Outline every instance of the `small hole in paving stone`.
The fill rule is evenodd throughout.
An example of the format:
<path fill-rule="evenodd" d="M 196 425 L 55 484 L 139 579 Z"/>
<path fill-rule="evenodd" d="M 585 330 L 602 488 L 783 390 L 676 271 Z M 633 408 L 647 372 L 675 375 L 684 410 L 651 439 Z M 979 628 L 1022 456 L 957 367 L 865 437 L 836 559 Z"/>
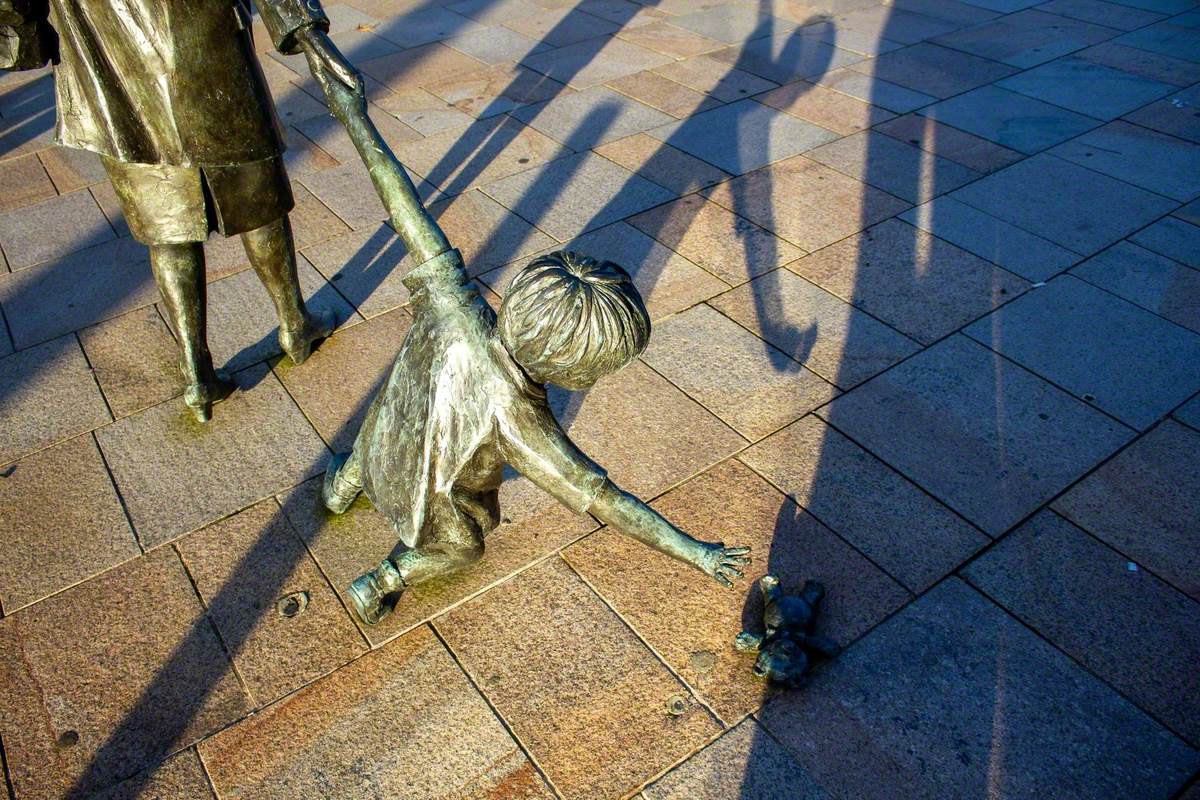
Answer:
<path fill-rule="evenodd" d="M 518 163 L 523 164 L 528 163 L 530 159 L 526 157 L 523 157 L 518 159 Z"/>
<path fill-rule="evenodd" d="M 1088 402 L 1093 402 L 1096 400 L 1095 399 L 1094 395 L 1090 394 L 1084 394 L 1083 399 Z"/>
<path fill-rule="evenodd" d="M 1039 419 L 1043 420 L 1047 420 L 1049 419 L 1049 415 L 1043 412 L 1038 414 Z"/>
<path fill-rule="evenodd" d="M 688 705 L 686 699 L 680 695 L 674 695 L 667 700 L 666 707 L 669 714 L 673 716 L 679 716 L 684 714 L 688 709 Z"/>
<path fill-rule="evenodd" d="M 305 591 L 300 591 L 283 596 L 277 603 L 277 610 L 280 615 L 287 618 L 291 618 L 299 615 L 305 610 L 309 602 L 309 594 Z"/>
<path fill-rule="evenodd" d="M 65 748 L 73 746 L 78 743 L 80 738 L 78 733 L 74 730 L 67 730 L 58 737 L 57 743 L 59 747 Z"/>
<path fill-rule="evenodd" d="M 491 686 L 497 686 L 502 682 L 502 677 L 498 674 L 492 674 L 488 679 L 488 684 Z"/>

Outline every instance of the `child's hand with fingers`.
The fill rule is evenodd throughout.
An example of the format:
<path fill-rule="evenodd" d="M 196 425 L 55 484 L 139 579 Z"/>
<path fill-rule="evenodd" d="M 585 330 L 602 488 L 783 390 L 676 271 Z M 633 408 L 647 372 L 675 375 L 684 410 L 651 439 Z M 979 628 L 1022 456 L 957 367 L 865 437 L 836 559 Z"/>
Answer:
<path fill-rule="evenodd" d="M 695 563 L 697 567 L 727 588 L 732 588 L 734 580 L 741 579 L 744 575 L 737 567 L 751 564 L 749 555 L 751 548 L 747 546 L 737 547 L 727 547 L 722 543 L 705 543 L 702 553 Z"/>

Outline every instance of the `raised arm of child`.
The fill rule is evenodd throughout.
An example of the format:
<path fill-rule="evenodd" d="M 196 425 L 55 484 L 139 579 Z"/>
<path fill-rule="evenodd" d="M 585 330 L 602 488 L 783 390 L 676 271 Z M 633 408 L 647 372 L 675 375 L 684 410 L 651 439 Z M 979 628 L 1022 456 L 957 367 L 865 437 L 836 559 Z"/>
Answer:
<path fill-rule="evenodd" d="M 711 543 L 698 540 L 681 531 L 654 510 L 637 498 L 622 490 L 610 481 L 607 481 L 588 511 L 600 521 L 627 535 L 677 559 L 693 565 L 727 587 L 731 587 L 734 580 L 743 577 L 739 567 L 750 563 L 750 547 L 727 547 L 722 543 Z"/>

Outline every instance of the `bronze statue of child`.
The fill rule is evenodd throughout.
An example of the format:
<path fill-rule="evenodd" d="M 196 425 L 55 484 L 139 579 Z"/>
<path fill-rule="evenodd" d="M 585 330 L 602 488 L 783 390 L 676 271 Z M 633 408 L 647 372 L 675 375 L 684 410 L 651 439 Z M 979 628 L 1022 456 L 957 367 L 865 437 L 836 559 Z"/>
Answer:
<path fill-rule="evenodd" d="M 411 294 L 414 321 L 387 380 L 370 407 L 351 453 L 335 457 L 326 474 L 322 498 L 329 511 L 343 513 L 361 491 L 388 517 L 404 545 L 352 584 L 349 592 L 360 619 L 372 625 L 390 613 L 405 588 L 464 569 L 483 555 L 484 536 L 499 523 L 498 490 L 506 462 L 578 514 L 588 513 L 617 530 L 692 565 L 729 587 L 742 574 L 737 567 L 749 563 L 748 548 L 699 541 L 685 534 L 645 504 L 608 481 L 605 471 L 577 449 L 560 427 L 547 402 L 545 383 L 580 390 L 627 365 L 644 350 L 650 336 L 650 320 L 629 275 L 617 265 L 563 251 L 535 259 L 513 279 L 498 316 L 468 283 L 459 252 L 451 250 L 417 267 L 403 279 Z"/>

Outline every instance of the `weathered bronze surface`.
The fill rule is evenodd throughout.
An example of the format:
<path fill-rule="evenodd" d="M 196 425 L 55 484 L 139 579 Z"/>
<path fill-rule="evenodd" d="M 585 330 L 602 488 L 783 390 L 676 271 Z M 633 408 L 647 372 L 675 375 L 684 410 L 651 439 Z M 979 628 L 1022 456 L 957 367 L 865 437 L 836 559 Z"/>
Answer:
<path fill-rule="evenodd" d="M 33 69 L 54 58 L 57 102 L 56 142 L 100 154 L 134 236 L 150 247 L 151 264 L 182 353 L 181 368 L 187 383 L 184 400 L 202 422 L 210 417 L 212 405 L 234 390 L 232 380 L 214 369 L 206 340 L 203 242 L 214 229 L 226 235 L 241 234 L 249 260 L 268 291 L 278 313 L 280 347 L 298 364 L 307 358 L 313 343 L 333 331 L 333 316 L 316 317 L 307 311 L 298 286 L 293 239 L 287 216 L 294 203 L 281 159 L 285 140 L 251 41 L 249 4 L 243 0 L 125 0 L 119 3 L 69 0 L 0 0 L 0 67 Z M 329 23 L 317 0 L 262 0 L 257 4 L 263 21 L 280 52 L 299 53 L 298 33 L 309 29 L 326 30 Z M 323 74 L 362 90 L 353 69 L 323 36 L 307 49 Z"/>
<path fill-rule="evenodd" d="M 830 658 L 840 653 L 840 647 L 829 637 L 813 634 L 818 609 L 825 592 L 823 585 L 811 579 L 805 583 L 799 595 L 785 595 L 778 579 L 771 575 L 764 575 L 759 581 L 764 603 L 764 633 L 759 635 L 745 630 L 735 638 L 735 647 L 740 651 L 758 653 L 753 670 L 758 677 L 791 687 L 798 686 L 812 664 L 811 656 Z"/>

